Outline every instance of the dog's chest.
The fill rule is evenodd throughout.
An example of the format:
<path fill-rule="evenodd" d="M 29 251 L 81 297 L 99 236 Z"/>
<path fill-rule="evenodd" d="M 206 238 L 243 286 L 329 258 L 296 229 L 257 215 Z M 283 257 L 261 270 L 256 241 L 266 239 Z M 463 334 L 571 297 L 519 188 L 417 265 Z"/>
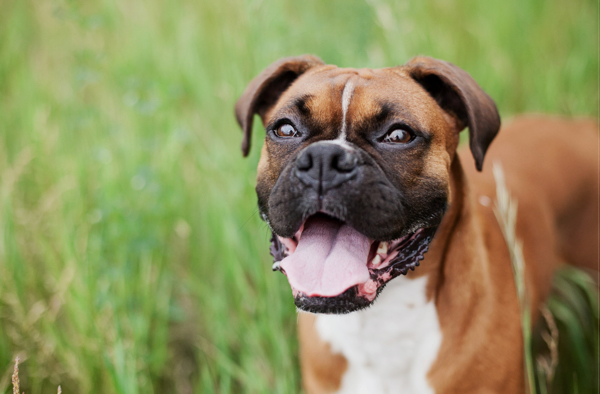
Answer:
<path fill-rule="evenodd" d="M 432 301 L 427 302 L 425 294 L 426 277 L 410 280 L 404 277 L 398 277 L 388 284 L 371 308 L 346 315 L 318 315 L 316 322 L 316 328 L 321 338 L 330 343 L 333 351 L 343 354 L 348 362 L 348 367 L 342 379 L 339 394 L 362 393 L 406 393 L 417 394 L 434 392 L 427 381 L 426 376 L 437 355 L 441 341 L 441 333 L 435 306 Z"/>

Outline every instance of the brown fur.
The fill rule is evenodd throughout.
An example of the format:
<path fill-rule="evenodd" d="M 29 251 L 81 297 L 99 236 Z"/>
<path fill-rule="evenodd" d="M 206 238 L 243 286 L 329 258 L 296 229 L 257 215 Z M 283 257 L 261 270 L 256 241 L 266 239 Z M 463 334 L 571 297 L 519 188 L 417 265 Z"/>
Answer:
<path fill-rule="evenodd" d="M 428 274 L 430 294 L 435 300 L 443 336 L 443 341 L 436 360 L 428 375 L 436 393 L 462 393 L 469 392 L 514 393 L 524 392 L 524 382 L 520 325 L 515 286 L 506 245 L 491 206 L 485 207 L 478 202 L 479 196 L 495 197 L 495 182 L 489 165 L 480 173 L 470 166 L 464 171 L 461 162 L 470 162 L 470 153 L 463 148 L 452 164 L 453 203 L 421 267 L 408 276 Z M 529 290 L 533 305 L 540 305 L 549 291 L 552 273 L 560 263 L 568 263 L 597 271 L 598 257 L 598 178 L 596 152 L 598 144 L 597 123 L 591 120 L 573 120 L 536 116 L 529 116 L 516 119 L 503 129 L 488 153 L 487 160 L 500 162 L 504 169 L 508 188 L 519 204 L 517 227 L 519 239 L 523 240 Z M 336 369 L 322 381 L 328 387 L 339 380 Z M 307 315 L 301 314 L 299 327 L 301 338 L 306 330 L 315 330 L 302 321 Z M 302 347 L 313 347 L 311 342 L 302 342 Z"/>
<path fill-rule="evenodd" d="M 422 265 L 408 277 L 428 275 L 427 296 L 434 300 L 443 337 L 436 361 L 429 371 L 428 378 L 436 393 L 521 393 L 525 391 L 518 303 L 507 247 L 491 206 L 481 204 L 481 197 L 494 201 L 496 188 L 491 170 L 493 162 L 499 162 L 504 170 L 509 191 L 518 202 L 517 235 L 524 245 L 527 285 L 535 312 L 548 294 L 554 269 L 564 262 L 597 270 L 598 258 L 598 135 L 596 121 L 533 116 L 516 119 L 501 131 L 487 153 L 488 147 L 498 130 L 499 122 L 494 104 L 466 73 L 450 64 L 427 58 L 417 58 L 403 67 L 378 70 L 339 69 L 324 65 L 313 57 L 300 57 L 278 63 L 251 85 L 235 108 L 248 140 L 252 114 L 258 112 L 266 125 L 285 114 L 291 102 L 302 97 L 319 134 L 305 142 L 305 146 L 316 141 L 335 138 L 341 127 L 341 93 L 349 77 L 358 79 L 348 112 L 349 140 L 369 153 L 414 192 L 414 202 L 434 187 L 447 190 L 450 204 Z M 331 393 L 337 390 L 347 366 L 343 357 L 331 353 L 330 347 L 319 338 L 311 315 L 302 314 L 298 317 L 304 387 L 310 393 Z M 409 152 L 391 161 L 367 143 L 363 134 L 379 111 L 381 102 L 397 103 L 405 122 L 431 134 L 431 142 L 428 150 Z M 276 145 L 267 138 L 259 165 L 257 193 L 266 193 L 272 189 L 291 154 L 288 148 Z M 278 85 L 282 97 L 255 98 L 263 94 L 257 86 L 269 90 L 268 81 L 277 80 L 281 70 L 295 72 L 295 78 L 284 88 Z M 466 126 L 470 129 L 470 153 L 463 148 L 457 155 L 458 132 Z M 271 107 L 255 108 L 257 102 L 271 102 Z M 487 164 L 482 169 L 484 154 Z"/>
<path fill-rule="evenodd" d="M 315 315 L 302 313 L 299 317 L 298 326 L 298 331 L 300 342 L 311 344 L 310 346 L 302 346 L 300 350 L 300 356 L 303 380 L 303 385 L 306 391 L 315 394 L 324 394 L 332 392 L 338 389 L 341 383 L 342 377 L 347 368 L 347 360 L 342 356 L 332 352 L 329 344 L 321 339 L 314 328 Z"/>

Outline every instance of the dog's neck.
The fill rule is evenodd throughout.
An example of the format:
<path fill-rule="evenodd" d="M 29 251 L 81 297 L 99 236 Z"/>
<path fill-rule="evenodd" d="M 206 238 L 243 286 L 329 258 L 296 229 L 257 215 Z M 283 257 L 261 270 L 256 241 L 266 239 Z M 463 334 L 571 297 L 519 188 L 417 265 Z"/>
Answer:
<path fill-rule="evenodd" d="M 443 334 L 440 327 L 440 318 L 447 318 L 439 309 L 437 300 L 441 292 L 447 292 L 447 286 L 453 289 L 453 284 L 446 282 L 457 278 L 453 271 L 462 269 L 460 260 L 452 258 L 449 248 L 451 237 L 456 236 L 457 226 L 477 220 L 473 214 L 473 202 L 468 189 L 469 184 L 457 155 L 451 165 L 451 202 L 430 249 L 420 267 L 409 275 L 392 280 L 371 307 L 363 311 L 341 316 L 319 315 L 316 321 L 316 328 L 322 339 L 330 343 L 334 352 L 342 353 L 348 361 L 348 370 L 344 377 L 339 393 L 371 392 L 376 393 L 401 392 L 400 387 L 408 393 L 433 393 L 428 383 L 427 374 L 437 357 L 442 341 Z M 479 245 L 481 240 L 475 233 L 472 245 Z"/>
<path fill-rule="evenodd" d="M 448 210 L 441 224 L 422 265 L 418 270 L 423 269 L 421 274 L 429 275 L 428 296 L 437 299 L 441 296 L 447 286 L 454 282 L 460 282 L 463 290 L 470 287 L 480 288 L 489 277 L 489 273 L 482 269 L 482 264 L 473 264 L 474 261 L 482 263 L 488 260 L 487 249 L 485 245 L 486 232 L 482 226 L 482 221 L 491 219 L 494 221 L 491 204 L 494 196 L 484 196 L 489 205 L 483 208 L 478 200 L 483 196 L 478 196 L 471 186 L 467 175 L 463 169 L 458 154 L 452 161 L 450 172 L 450 192 L 451 198 Z M 486 217 L 482 216 L 482 209 L 486 209 Z M 465 287 L 467 277 L 470 284 Z"/>
<path fill-rule="evenodd" d="M 317 315 L 315 327 L 321 339 L 329 343 L 333 352 L 342 354 L 347 362 L 347 369 L 343 376 L 338 394 L 353 394 L 364 393 L 383 394 L 387 393 L 408 394 L 429 394 L 433 392 L 427 381 L 427 373 L 435 360 L 442 340 L 440 327 L 434 303 L 426 299 L 425 291 L 427 276 L 411 280 L 403 276 L 391 280 L 372 306 L 364 310 L 344 315 Z"/>
<path fill-rule="evenodd" d="M 469 190 L 469 183 L 457 153 L 451 162 L 450 171 L 450 199 L 448 209 L 439 227 L 422 264 L 415 272 L 409 272 L 408 277 L 413 278 L 424 276 L 428 276 L 427 291 L 427 299 L 437 298 L 438 293 L 445 280 L 445 270 L 448 264 L 452 264 L 452 261 L 448 261 L 448 248 L 452 237 L 454 237 L 457 224 L 462 220 L 473 221 L 472 214 L 473 208 Z"/>

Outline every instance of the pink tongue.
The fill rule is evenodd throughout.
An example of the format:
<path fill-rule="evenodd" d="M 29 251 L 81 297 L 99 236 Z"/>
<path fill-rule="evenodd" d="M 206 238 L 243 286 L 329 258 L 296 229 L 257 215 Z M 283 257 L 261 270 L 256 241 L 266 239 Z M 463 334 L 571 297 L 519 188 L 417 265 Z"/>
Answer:
<path fill-rule="evenodd" d="M 367 260 L 371 243 L 369 239 L 349 226 L 337 221 L 322 217 L 314 217 L 307 221 L 295 252 L 281 261 L 281 267 L 285 272 L 292 288 L 304 293 L 308 296 L 319 296 L 330 297 L 339 295 L 352 286 L 367 282 L 370 278 L 367 266 Z"/>

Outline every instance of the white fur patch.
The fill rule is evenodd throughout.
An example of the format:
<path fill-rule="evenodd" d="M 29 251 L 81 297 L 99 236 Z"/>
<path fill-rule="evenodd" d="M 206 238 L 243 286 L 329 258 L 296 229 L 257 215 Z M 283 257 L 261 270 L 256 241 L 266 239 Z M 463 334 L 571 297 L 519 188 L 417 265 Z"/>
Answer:
<path fill-rule="evenodd" d="M 317 143 L 328 143 L 337 145 L 348 151 L 354 151 L 355 149 L 349 142 L 345 140 L 336 139 L 334 140 L 327 140 Z"/>
<path fill-rule="evenodd" d="M 490 206 L 491 202 L 491 199 L 487 196 L 483 195 L 479 197 L 479 203 L 483 206 L 487 207 Z"/>
<path fill-rule="evenodd" d="M 434 301 L 427 302 L 425 292 L 427 278 L 423 277 L 412 280 L 400 275 L 389 283 L 372 306 L 365 310 L 345 315 L 317 315 L 316 328 L 321 338 L 330 343 L 333 351 L 343 354 L 348 362 L 348 368 L 343 377 L 339 394 L 363 393 L 376 394 L 392 393 L 429 394 L 434 393 L 426 378 L 427 373 L 437 356 L 442 337 Z"/>
<path fill-rule="evenodd" d="M 340 135 L 338 139 L 342 141 L 345 141 L 347 134 L 347 126 L 346 122 L 347 112 L 349 107 L 350 101 L 352 97 L 355 85 L 351 77 L 346 84 L 343 91 L 342 96 L 342 106 L 343 114 L 342 123 L 342 127 Z"/>

